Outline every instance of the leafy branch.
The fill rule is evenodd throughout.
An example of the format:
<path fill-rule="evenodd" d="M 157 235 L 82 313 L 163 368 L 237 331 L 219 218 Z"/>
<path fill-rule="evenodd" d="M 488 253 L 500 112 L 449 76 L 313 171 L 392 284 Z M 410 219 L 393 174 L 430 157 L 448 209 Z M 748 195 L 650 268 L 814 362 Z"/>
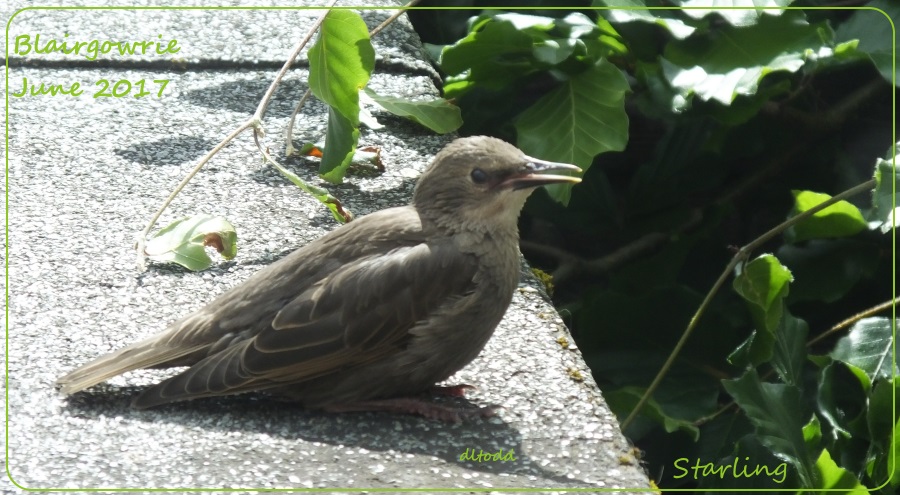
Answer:
<path fill-rule="evenodd" d="M 367 83 L 374 66 L 375 57 L 370 38 L 382 30 L 418 1 L 414 0 L 400 9 L 369 33 L 362 18 L 349 10 L 331 9 L 337 1 L 333 0 L 310 28 L 306 36 L 293 48 L 287 61 L 276 75 L 252 116 L 240 125 L 202 158 L 172 192 L 148 223 L 137 239 L 136 247 L 139 267 L 144 269 L 148 257 L 160 261 L 175 261 L 193 270 L 207 268 L 212 261 L 203 252 L 205 246 L 215 247 L 223 254 L 236 252 L 233 242 L 237 239 L 233 229 L 223 218 L 214 223 L 198 220 L 182 223 L 179 229 L 165 228 L 153 238 L 154 250 L 152 254 L 147 250 L 149 233 L 164 211 L 187 184 L 213 156 L 244 131 L 252 129 L 255 143 L 263 159 L 301 189 L 323 203 L 339 223 L 350 221 L 353 215 L 341 202 L 324 188 L 310 184 L 277 163 L 268 152 L 262 122 L 267 108 L 278 86 L 295 59 L 319 30 L 319 39 L 310 49 L 310 86 L 296 106 L 286 130 L 287 157 L 298 154 L 292 145 L 292 131 L 297 115 L 305 102 L 313 93 L 330 108 L 324 150 L 311 144 L 304 145 L 304 149 L 312 149 L 321 159 L 320 176 L 333 183 L 341 183 L 347 168 L 358 155 L 379 161 L 379 151 L 358 153 L 356 149 L 361 121 L 359 93 Z M 440 133 L 450 132 L 459 126 L 459 110 L 448 104 L 441 105 L 431 101 L 416 102 L 395 98 L 390 99 L 397 108 L 384 104 L 380 105 L 391 112 L 417 121 Z M 201 225 L 216 225 L 225 231 L 208 233 L 196 231 Z M 179 231 L 191 238 L 177 239 L 172 235 Z M 378 124 L 372 117 L 365 122 L 372 127 Z M 208 242 L 207 235 L 213 235 L 217 242 Z M 369 91 L 375 100 L 386 100 Z M 176 251 L 190 249 L 190 256 Z M 178 261 L 191 259 L 189 265 Z"/>
<path fill-rule="evenodd" d="M 712 301 L 731 274 L 739 264 L 747 261 L 752 253 L 768 241 L 808 218 L 832 205 L 866 191 L 871 191 L 876 184 L 876 180 L 872 179 L 847 190 L 791 218 L 766 232 L 743 247 L 739 248 L 705 297 L 691 319 L 687 327 L 657 374 L 631 412 L 621 424 L 623 431 L 631 424 L 652 396 L 674 363 Z"/>
<path fill-rule="evenodd" d="M 262 120 L 270 102 L 281 80 L 302 50 L 310 41 L 327 16 L 329 11 L 325 11 L 313 24 L 307 34 L 292 50 L 287 60 L 277 74 L 259 103 L 253 115 L 241 124 L 198 161 L 194 167 L 187 175 L 175 188 L 148 222 L 145 228 L 139 235 L 135 246 L 137 253 L 137 265 L 140 270 L 145 269 L 147 258 L 146 248 L 148 235 L 165 210 L 174 199 L 202 168 L 207 163 L 221 150 L 243 132 L 253 128 L 254 136 L 258 137 L 262 132 Z M 339 216 L 338 209 L 341 203 L 335 199 L 338 205 L 332 205 L 332 211 Z M 336 4 L 338 0 L 332 0 L 328 5 L 329 9 Z"/>
<path fill-rule="evenodd" d="M 828 12 L 826 7 L 810 11 L 775 0 L 744 9 L 731 0 L 706 9 L 694 0 L 673 3 L 657 0 L 594 0 L 589 19 L 565 11 L 539 16 L 491 11 L 469 20 L 467 34 L 461 39 L 440 39 L 446 93 L 457 99 L 466 117 L 465 133 L 494 133 L 559 159 L 594 165 L 566 208 L 552 202 L 568 200 L 567 190 L 534 197 L 525 213 L 552 224 L 562 234 L 549 246 L 524 238 L 523 251 L 553 259 L 557 301 L 570 307 L 579 347 L 633 443 L 653 453 L 650 468 L 673 488 L 712 491 L 720 488 L 781 489 L 795 482 L 807 489 L 879 490 L 888 494 L 900 487 L 900 475 L 891 474 L 892 450 L 899 446 L 893 396 L 896 386 L 890 365 L 893 319 L 880 317 L 885 274 L 893 274 L 893 243 L 876 232 L 895 233 L 893 152 L 877 163 L 872 208 L 861 208 L 840 199 L 855 193 L 851 189 L 833 199 L 816 191 L 872 187 L 856 163 L 868 146 L 886 144 L 894 119 L 890 90 L 897 82 L 894 26 L 900 17 L 900 7 L 892 0 L 866 0 L 864 9 Z M 686 479 L 669 473 L 674 457 L 702 458 L 719 467 L 737 459 L 790 464 L 782 479 Z M 710 268 L 707 257 L 721 255 L 722 238 L 755 239 Z M 627 86 L 619 86 L 612 77 L 601 84 L 601 59 L 626 74 Z M 824 355 L 814 355 L 811 345 L 840 331 L 835 347 Z M 710 417 L 726 393 L 740 413 Z M 871 307 L 821 333 L 843 317 L 841 308 Z M 609 232 L 629 240 L 609 252 Z M 783 223 L 784 204 L 793 193 L 792 219 Z M 657 349 L 677 331 L 677 348 Z M 721 290 L 734 271 L 733 291 Z M 535 228 L 534 240 L 554 231 Z M 606 110 L 628 109 L 623 119 Z"/>

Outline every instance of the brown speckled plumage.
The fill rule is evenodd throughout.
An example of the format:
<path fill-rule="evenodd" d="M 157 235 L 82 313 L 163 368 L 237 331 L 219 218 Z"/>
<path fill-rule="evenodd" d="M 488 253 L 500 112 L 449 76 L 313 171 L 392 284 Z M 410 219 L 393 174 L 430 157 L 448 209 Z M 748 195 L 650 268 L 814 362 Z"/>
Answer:
<path fill-rule="evenodd" d="M 133 369 L 190 366 L 187 370 L 142 392 L 134 401 L 135 407 L 144 408 L 183 400 L 266 389 L 296 399 L 309 408 L 358 410 L 357 404 L 417 394 L 450 376 L 477 356 L 506 312 L 518 279 L 518 234 L 515 220 L 533 186 L 578 179 L 545 174 L 566 167 L 529 158 L 507 143 L 486 136 L 457 139 L 441 152 L 417 184 L 412 205 L 375 212 L 341 227 L 263 269 L 196 312 L 176 321 L 164 332 L 93 361 L 61 378 L 58 383 L 65 394 L 74 393 Z M 412 411 L 432 417 L 443 417 L 418 410 Z"/>

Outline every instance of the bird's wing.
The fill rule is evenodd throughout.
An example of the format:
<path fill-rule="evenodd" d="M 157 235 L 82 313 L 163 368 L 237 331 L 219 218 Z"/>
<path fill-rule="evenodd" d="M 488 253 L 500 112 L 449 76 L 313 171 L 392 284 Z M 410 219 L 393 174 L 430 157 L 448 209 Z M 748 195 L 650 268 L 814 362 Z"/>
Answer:
<path fill-rule="evenodd" d="M 282 308 L 269 327 L 251 339 L 245 340 L 204 359 L 183 373 L 145 391 L 134 403 L 138 408 L 191 398 L 228 394 L 300 382 L 335 371 L 378 360 L 398 351 L 410 337 L 409 330 L 444 305 L 474 290 L 475 258 L 461 252 L 448 240 L 401 247 L 381 255 L 361 258 L 340 268 L 308 288 Z"/>
<path fill-rule="evenodd" d="M 193 365 L 208 356 L 217 354 L 268 328 L 275 314 L 290 301 L 329 274 L 356 260 L 377 255 L 401 246 L 415 246 L 425 240 L 416 208 L 406 206 L 375 212 L 330 233 L 257 272 L 246 281 L 221 295 L 205 307 L 175 322 L 164 332 L 100 357 L 60 378 L 57 383 L 64 394 L 71 394 L 95 385 L 111 377 L 136 369 Z"/>

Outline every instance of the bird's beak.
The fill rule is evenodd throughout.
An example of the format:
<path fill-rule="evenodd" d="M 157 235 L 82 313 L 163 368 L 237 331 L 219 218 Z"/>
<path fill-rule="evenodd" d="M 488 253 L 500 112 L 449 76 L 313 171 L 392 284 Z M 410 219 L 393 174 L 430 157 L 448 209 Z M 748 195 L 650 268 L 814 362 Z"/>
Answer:
<path fill-rule="evenodd" d="M 568 175 L 556 175 L 552 172 L 572 172 L 579 173 L 583 171 L 577 166 L 565 163 L 546 161 L 530 157 L 526 155 L 524 158 L 526 162 L 525 166 L 518 172 L 508 177 L 501 183 L 501 187 L 508 187 L 514 190 L 536 187 L 542 185 L 567 182 L 572 183 L 577 183 L 581 182 L 581 178 Z"/>

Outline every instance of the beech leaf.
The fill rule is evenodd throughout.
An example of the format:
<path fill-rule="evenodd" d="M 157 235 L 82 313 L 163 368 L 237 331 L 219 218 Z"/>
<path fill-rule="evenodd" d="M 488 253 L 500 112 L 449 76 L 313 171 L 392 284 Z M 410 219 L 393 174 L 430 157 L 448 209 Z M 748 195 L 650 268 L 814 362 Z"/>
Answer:
<path fill-rule="evenodd" d="M 146 257 L 154 261 L 176 263 L 192 271 L 207 269 L 213 262 L 207 251 L 207 247 L 214 248 L 224 259 L 232 259 L 236 255 L 237 249 L 236 243 L 237 237 L 235 229 L 224 217 L 201 214 L 176 220 L 162 229 L 147 242 L 145 250 Z"/>

